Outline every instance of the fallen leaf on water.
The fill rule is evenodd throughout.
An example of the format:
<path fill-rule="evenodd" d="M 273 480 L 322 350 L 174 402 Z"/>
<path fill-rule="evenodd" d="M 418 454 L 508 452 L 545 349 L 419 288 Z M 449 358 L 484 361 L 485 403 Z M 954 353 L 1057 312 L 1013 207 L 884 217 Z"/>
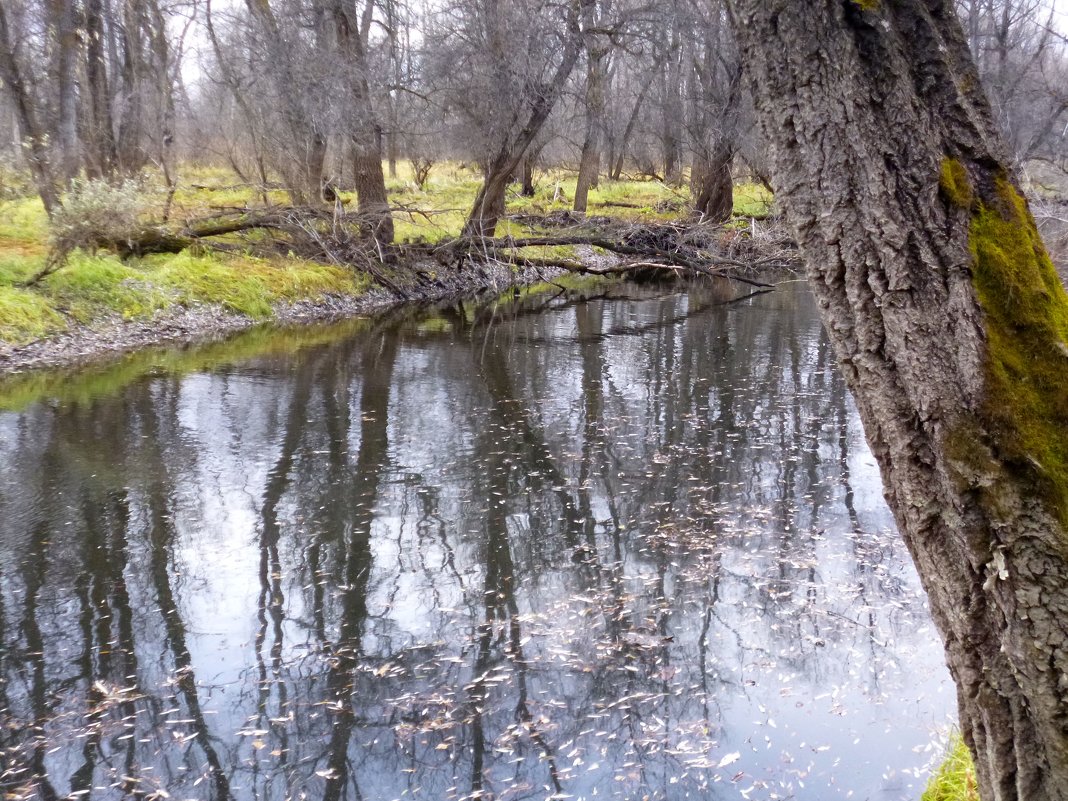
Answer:
<path fill-rule="evenodd" d="M 740 752 L 733 752 L 724 756 L 716 766 L 718 768 L 722 768 L 732 764 L 740 758 Z"/>

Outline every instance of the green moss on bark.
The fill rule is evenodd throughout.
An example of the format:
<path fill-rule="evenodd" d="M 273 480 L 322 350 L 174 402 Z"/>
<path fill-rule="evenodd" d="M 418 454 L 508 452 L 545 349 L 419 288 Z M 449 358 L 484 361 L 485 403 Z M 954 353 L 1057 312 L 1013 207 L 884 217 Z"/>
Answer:
<path fill-rule="evenodd" d="M 970 208 L 974 199 L 974 193 L 965 167 L 959 160 L 948 158 L 942 160 L 940 175 L 939 187 L 944 198 L 953 205 L 966 209 Z"/>
<path fill-rule="evenodd" d="M 1068 297 L 1045 250 L 1025 202 L 1008 181 L 999 177 L 994 183 L 994 200 L 977 206 L 970 226 L 970 246 L 973 257 L 973 282 L 985 316 L 988 347 L 986 371 L 987 392 L 983 412 L 997 458 L 1015 475 L 1031 481 L 1037 495 L 1062 524 L 1068 524 Z M 986 491 L 996 494 L 996 485 Z"/>

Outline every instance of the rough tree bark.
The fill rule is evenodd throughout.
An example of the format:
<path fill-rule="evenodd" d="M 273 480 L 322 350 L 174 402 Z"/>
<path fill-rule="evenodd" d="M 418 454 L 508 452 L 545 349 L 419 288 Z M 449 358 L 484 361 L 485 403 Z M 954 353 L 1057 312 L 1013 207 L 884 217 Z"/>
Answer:
<path fill-rule="evenodd" d="M 107 65 L 105 24 L 103 3 L 99 0 L 87 0 L 85 7 L 85 69 L 87 94 L 86 111 L 82 127 L 86 146 L 85 170 L 89 176 L 95 178 L 108 177 L 113 173 L 117 155 Z M 137 58 L 135 42 L 139 44 L 140 29 L 130 31 L 129 16 L 132 12 L 127 9 L 128 18 L 124 27 L 125 46 L 124 53 L 124 69 L 128 70 L 130 82 L 136 84 L 133 75 Z M 131 90 L 135 95 L 138 90 L 136 86 Z"/>
<path fill-rule="evenodd" d="M 117 102 L 109 118 L 109 125 L 114 124 L 116 134 L 113 146 L 115 169 L 122 174 L 132 175 L 142 168 L 146 160 L 144 118 L 145 93 L 152 67 L 149 55 L 152 51 L 162 57 L 154 66 L 163 73 L 161 79 L 167 81 L 166 29 L 152 31 L 150 4 L 141 0 L 136 2 L 127 2 L 123 11 L 125 23 L 117 33 L 123 58 L 120 73 L 123 90 L 121 102 Z M 154 42 L 146 41 L 152 35 Z M 160 18 L 159 23 L 166 25 Z"/>
<path fill-rule="evenodd" d="M 885 493 L 924 583 L 957 688 L 961 729 L 976 761 L 982 799 L 1068 799 L 1068 340 L 1068 302 L 1015 183 L 950 0 L 727 0 L 765 133 L 774 150 L 774 183 L 806 258 L 810 280 L 884 477 Z"/>
<path fill-rule="evenodd" d="M 61 180 L 65 185 L 78 175 L 81 159 L 79 150 L 78 131 L 79 120 L 78 109 L 78 78 L 77 61 L 81 46 L 78 25 L 78 13 L 73 0 L 53 0 L 48 4 L 50 12 L 50 24 L 56 45 L 52 65 L 57 104 L 54 127 L 56 144 L 59 156 L 58 165 Z"/>
<path fill-rule="evenodd" d="M 718 142 L 711 152 L 703 152 L 695 156 L 691 173 L 691 191 L 693 198 L 693 210 L 701 219 L 711 222 L 723 222 L 731 218 L 733 210 L 733 180 L 730 167 L 733 153 L 725 142 Z"/>
<path fill-rule="evenodd" d="M 520 194 L 525 197 L 534 197 L 536 193 L 536 188 L 534 182 L 534 169 L 537 159 L 538 154 L 532 152 L 535 147 L 531 146 L 523 158 L 520 167 L 520 179 L 521 187 Z"/>
<path fill-rule="evenodd" d="M 667 50 L 673 55 L 666 61 L 666 69 L 661 75 L 661 94 L 662 114 L 660 122 L 661 146 L 664 169 L 664 182 L 670 186 L 682 186 L 681 138 L 682 102 L 679 90 L 682 84 L 681 51 L 681 38 L 677 29 L 673 27 L 671 31 Z"/>

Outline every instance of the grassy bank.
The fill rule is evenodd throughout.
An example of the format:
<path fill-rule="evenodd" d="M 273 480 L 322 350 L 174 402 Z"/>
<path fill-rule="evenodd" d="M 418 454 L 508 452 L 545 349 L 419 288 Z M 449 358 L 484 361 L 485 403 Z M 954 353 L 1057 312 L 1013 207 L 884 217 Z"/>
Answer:
<path fill-rule="evenodd" d="M 974 767 L 970 753 L 959 734 L 954 734 L 951 738 L 947 756 L 936 772 L 931 777 L 920 801 L 979 801 Z"/>
<path fill-rule="evenodd" d="M 65 404 L 88 403 L 97 398 L 112 395 L 124 387 L 151 375 L 178 376 L 193 372 L 214 370 L 233 364 L 263 357 L 284 358 L 308 349 L 328 345 L 385 323 L 409 337 L 435 336 L 452 331 L 453 322 L 433 307 L 408 305 L 394 308 L 378 317 L 360 316 L 329 323 L 279 327 L 259 325 L 216 341 L 199 342 L 194 346 L 148 347 L 95 363 L 62 369 L 27 371 L 0 376 L 0 411 L 19 411 L 46 398 Z M 491 308 L 502 312 L 525 298 L 548 298 L 558 294 L 560 284 L 529 284 L 518 290 L 511 289 L 497 297 L 462 301 L 451 309 L 454 316 L 458 310 L 468 323 L 474 323 L 481 309 Z M 616 279 L 590 276 L 562 276 L 561 283 L 577 291 L 601 292 Z"/>
<path fill-rule="evenodd" d="M 328 295 L 359 296 L 372 285 L 366 275 L 340 265 L 326 265 L 287 255 L 257 258 L 240 246 L 249 240 L 233 239 L 233 252 L 190 251 L 174 256 L 157 256 L 123 261 L 110 254 L 75 251 L 61 270 L 30 287 L 19 286 L 42 268 L 49 253 L 50 234 L 44 213 L 37 199 L 0 201 L 0 348 L 20 345 L 68 330 L 78 324 L 92 325 L 103 320 L 146 319 L 165 309 L 209 304 L 259 320 L 269 319 L 274 306 L 281 302 L 319 299 Z M 389 184 L 392 203 L 396 206 L 396 240 L 437 242 L 457 235 L 479 185 L 479 173 L 454 164 L 436 165 L 424 190 L 419 188 L 404 169 Z M 181 170 L 178 187 L 171 200 L 170 219 L 176 224 L 223 209 L 286 202 L 284 192 L 237 185 L 233 174 L 223 169 Z M 590 194 L 589 213 L 630 220 L 665 221 L 685 214 L 686 192 L 651 181 L 607 182 Z M 542 214 L 569 209 L 575 182 L 573 175 L 543 175 L 535 197 L 509 196 L 508 214 Z M 160 219 L 167 201 L 164 187 L 150 177 L 143 181 L 138 193 L 144 221 Z M 768 194 L 760 187 L 749 185 L 736 188 L 736 211 L 741 214 L 761 214 L 767 210 Z M 500 233 L 521 233 L 521 226 L 505 220 Z M 340 193 L 351 204 L 352 196 Z"/>

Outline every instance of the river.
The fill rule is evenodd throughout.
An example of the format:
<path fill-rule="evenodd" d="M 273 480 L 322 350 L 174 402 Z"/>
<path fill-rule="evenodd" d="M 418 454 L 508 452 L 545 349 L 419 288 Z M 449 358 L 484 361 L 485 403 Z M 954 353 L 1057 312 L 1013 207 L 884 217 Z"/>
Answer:
<path fill-rule="evenodd" d="M 915 573 L 883 501 L 878 470 L 803 283 L 748 297 L 742 285 L 608 285 L 395 312 L 312 332 L 260 331 L 221 346 L 138 355 L 111 369 L 36 378 L 8 392 L 0 426 L 0 788 L 10 799 L 500 799 L 917 799 L 953 716 L 954 693 Z"/>

